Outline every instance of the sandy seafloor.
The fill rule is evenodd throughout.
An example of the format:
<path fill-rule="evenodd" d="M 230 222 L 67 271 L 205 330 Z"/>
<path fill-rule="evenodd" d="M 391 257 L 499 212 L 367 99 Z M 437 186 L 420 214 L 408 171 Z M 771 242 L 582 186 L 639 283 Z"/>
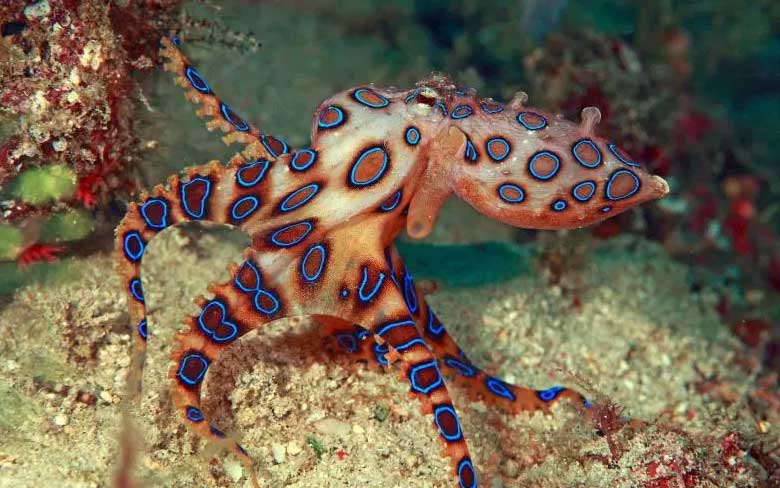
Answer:
<path fill-rule="evenodd" d="M 760 486 L 761 470 L 740 458 L 728 460 L 736 469 L 725 469 L 718 442 L 728 430 L 753 431 L 744 414 L 744 395 L 754 380 L 731 365 L 736 347 L 714 311 L 715 296 L 706 287 L 693 293 L 688 285 L 688 267 L 671 261 L 660 246 L 629 236 L 597 242 L 585 232 L 550 234 L 532 247 L 510 244 L 514 230 L 489 222 L 461 204 L 449 204 L 431 241 L 451 247 L 403 249 L 419 281 L 433 278 L 438 288 L 429 301 L 474 362 L 514 382 L 544 389 L 558 382 L 575 386 L 574 373 L 625 408 L 626 415 L 651 422 L 648 426 L 621 430 L 615 437 L 623 456 L 611 466 L 597 458 L 610 454 L 605 439 L 573 409 L 561 404 L 550 414 L 508 416 L 468 400 L 457 388 L 452 391 L 484 487 Z M 241 339 L 208 371 L 204 407 L 208 417 L 222 429 L 240 436 L 267 487 L 448 487 L 454 484 L 430 419 L 423 416 L 397 375 L 320 360 L 310 365 L 303 353 L 274 338 L 286 330 L 304 330 L 305 322 L 277 322 Z M 0 487 L 110 487 L 118 456 L 119 409 L 130 352 L 125 296 L 109 254 L 73 260 L 71 277 L 52 286 L 22 288 L 0 310 Z M 185 314 L 196 312 L 192 299 L 212 280 L 224 280 L 228 261 L 239 259 L 243 236 L 176 229 L 154 240 L 144 259 L 143 276 L 150 316 L 149 360 L 144 375 L 144 398 L 137 422 L 142 443 L 137 477 L 144 487 L 250 486 L 241 464 L 232 456 L 209 457 L 214 452 L 182 426 L 170 406 L 167 375 L 170 340 Z M 732 387 L 736 401 L 730 405 L 698 390 L 703 375 L 718 378 Z M 565 260 L 555 286 L 541 254 L 554 248 Z M 507 243 L 484 248 L 465 245 L 486 240 Z M 693 486 L 673 470 L 697 473 Z M 314 436 L 323 448 L 319 459 L 309 440 Z M 669 483 L 655 486 L 649 480 L 668 475 Z"/>

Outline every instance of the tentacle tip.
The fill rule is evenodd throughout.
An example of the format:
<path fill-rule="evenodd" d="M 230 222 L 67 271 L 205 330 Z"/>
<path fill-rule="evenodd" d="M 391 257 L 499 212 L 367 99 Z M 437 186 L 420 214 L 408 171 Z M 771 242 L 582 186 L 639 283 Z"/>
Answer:
<path fill-rule="evenodd" d="M 517 91 L 510 102 L 510 107 L 513 109 L 519 109 L 525 106 L 529 99 L 529 97 L 527 93 L 523 91 Z"/>
<path fill-rule="evenodd" d="M 583 131 L 591 135 L 595 127 L 601 120 L 601 112 L 597 107 L 593 106 L 589 106 L 582 109 L 581 114 L 581 121 L 580 125 Z"/>

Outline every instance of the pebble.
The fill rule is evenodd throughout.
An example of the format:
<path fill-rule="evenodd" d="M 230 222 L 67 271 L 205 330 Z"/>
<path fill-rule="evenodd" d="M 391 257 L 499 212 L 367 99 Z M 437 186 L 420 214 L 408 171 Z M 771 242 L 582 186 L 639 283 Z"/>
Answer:
<path fill-rule="evenodd" d="M 48 16 L 51 12 L 51 8 L 48 0 L 42 0 L 31 4 L 25 7 L 23 11 L 24 15 L 29 19 L 31 19 Z"/>
<path fill-rule="evenodd" d="M 365 433 L 365 429 L 358 424 L 354 424 L 352 427 L 352 431 L 356 434 L 361 434 Z"/>
<path fill-rule="evenodd" d="M 271 447 L 273 459 L 276 464 L 281 464 L 285 462 L 286 458 L 285 453 L 286 455 L 286 450 L 284 445 L 277 443 L 272 443 Z"/>
<path fill-rule="evenodd" d="M 241 479 L 243 475 L 243 469 L 242 465 L 238 461 L 228 458 L 223 461 L 223 467 L 226 473 L 231 479 L 234 483 Z"/>
<path fill-rule="evenodd" d="M 69 422 L 69 418 L 65 415 L 60 413 L 60 414 L 55 415 L 54 419 L 53 420 L 55 424 L 56 425 L 61 427 L 66 426 Z"/>
<path fill-rule="evenodd" d="M 290 441 L 287 445 L 287 451 L 289 454 L 294 456 L 302 452 L 302 448 L 295 442 L 294 441 Z"/>
<path fill-rule="evenodd" d="M 316 430 L 324 435 L 337 436 L 346 436 L 351 431 L 351 427 L 349 423 L 336 419 L 327 417 L 317 421 L 313 425 Z"/>

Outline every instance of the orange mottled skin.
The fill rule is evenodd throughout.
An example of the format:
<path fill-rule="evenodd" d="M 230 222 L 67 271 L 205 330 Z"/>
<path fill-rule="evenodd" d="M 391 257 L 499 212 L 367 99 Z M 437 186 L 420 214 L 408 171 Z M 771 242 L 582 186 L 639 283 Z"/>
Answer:
<path fill-rule="evenodd" d="M 272 320 L 292 316 L 315 316 L 323 334 L 356 358 L 382 364 L 398 359 L 402 376 L 439 433 L 446 455 L 451 458 L 455 486 L 478 487 L 477 476 L 443 376 L 466 388 L 470 396 L 513 413 L 543 409 L 563 397 L 583 402 L 579 393 L 560 387 L 539 391 L 505 383 L 472 365 L 427 305 L 392 243 L 404 227 L 410 236 L 421 239 L 430 232 L 442 205 L 453 193 L 487 216 L 518 227 L 545 229 L 575 228 L 593 224 L 641 203 L 662 197 L 669 189 L 662 178 L 651 176 L 613 145 L 594 134 L 599 115 L 597 108 L 584 109 L 579 125 L 526 105 L 526 96 L 520 93 L 506 106 L 457 88 L 445 78 L 430 77 L 411 90 L 382 89 L 361 85 L 333 96 L 316 109 L 309 147 L 291 151 L 283 140 L 262 133 L 224 105 L 175 45 L 175 41 L 163 40 L 166 68 L 175 73 L 188 98 L 199 105 L 199 115 L 209 118 L 208 127 L 226 131 L 225 142 L 240 142 L 245 149 L 225 166 L 216 162 L 187 169 L 183 178 L 176 174 L 131 205 L 116 233 L 118 268 L 128 292 L 130 312 L 136 332 L 134 361 L 129 381 L 131 397 L 137 397 L 146 346 L 146 315 L 139 266 L 147 243 L 161 230 L 184 221 L 204 220 L 233 225 L 248 233 L 252 240 L 242 263 L 229 265 L 229 280 L 208 286 L 209 296 L 195 299 L 202 312 L 186 319 L 189 329 L 177 335 L 171 373 L 173 402 L 187 425 L 203 437 L 225 444 L 245 462 L 255 486 L 259 486 L 248 454 L 232 439 L 207 422 L 200 409 L 200 387 L 209 365 L 238 337 Z"/>

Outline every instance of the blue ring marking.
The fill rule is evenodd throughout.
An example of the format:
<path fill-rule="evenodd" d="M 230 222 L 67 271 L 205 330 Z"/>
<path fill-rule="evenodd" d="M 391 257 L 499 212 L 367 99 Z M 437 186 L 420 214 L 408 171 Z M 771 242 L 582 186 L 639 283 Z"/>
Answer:
<path fill-rule="evenodd" d="M 342 288 L 340 294 L 340 295 L 342 298 L 346 298 L 349 296 L 349 292 L 346 288 Z"/>
<path fill-rule="evenodd" d="M 641 186 L 640 179 L 630 170 L 621 169 L 612 173 L 607 183 L 605 191 L 605 195 L 607 199 L 613 201 L 617 201 L 625 199 L 633 195 L 638 192 Z M 622 174 L 626 174 L 630 175 L 633 179 L 635 184 L 634 188 L 629 192 L 622 196 L 618 197 L 613 197 L 611 193 L 611 189 L 612 185 L 617 177 Z"/>
<path fill-rule="evenodd" d="M 172 36 L 171 40 L 174 46 L 179 47 L 181 44 L 181 40 L 178 36 L 174 35 L 175 36 Z"/>
<path fill-rule="evenodd" d="M 409 372 L 409 380 L 412 389 L 417 392 L 426 395 L 443 384 L 442 377 L 435 359 L 412 367 Z M 422 387 L 417 384 L 417 375 L 421 370 L 433 368 L 437 374 L 436 380 L 426 387 Z"/>
<path fill-rule="evenodd" d="M 468 458 L 464 458 L 459 462 L 458 467 L 459 488 L 478 488 L 476 473 L 473 466 L 472 461 Z M 471 473 L 472 483 L 468 485 L 465 484 L 463 470 L 467 470 Z"/>
<path fill-rule="evenodd" d="M 289 151 L 289 146 L 287 142 L 283 139 L 279 137 L 272 136 L 283 145 L 282 149 L 280 153 L 276 153 L 269 145 L 266 140 L 266 134 L 261 134 L 261 142 L 265 149 L 275 158 L 282 154 L 287 154 Z"/>
<path fill-rule="evenodd" d="M 212 91 L 209 85 L 205 81 L 198 71 L 190 65 L 185 68 L 185 75 L 189 81 L 192 87 L 198 91 L 205 94 L 210 94 Z"/>
<path fill-rule="evenodd" d="M 389 158 L 387 153 L 383 147 L 373 147 L 364 151 L 358 158 L 353 165 L 350 171 L 349 178 L 350 183 L 355 186 L 367 186 L 372 184 L 379 180 L 384 174 L 387 169 Z M 378 172 L 367 180 L 361 181 L 356 181 L 355 176 L 357 170 L 362 163 L 365 157 L 376 152 L 381 152 L 383 155 L 383 161 L 382 166 Z"/>
<path fill-rule="evenodd" d="M 516 116 L 516 120 L 528 130 L 534 131 L 544 129 L 547 125 L 547 121 L 545 117 L 537 113 L 533 112 L 523 111 Z M 532 115 L 538 117 L 541 121 L 535 125 L 529 123 L 524 120 L 527 115 Z"/>
<path fill-rule="evenodd" d="M 336 340 L 339 346 L 340 346 L 345 350 L 351 353 L 357 352 L 358 346 L 357 341 L 354 335 L 349 333 L 341 333 L 336 336 Z"/>
<path fill-rule="evenodd" d="M 249 188 L 258 184 L 264 177 L 270 166 L 270 161 L 263 159 L 259 159 L 251 163 L 243 165 L 236 171 L 236 180 L 239 186 L 243 188 Z M 263 167 L 255 178 L 249 181 L 246 180 L 243 176 L 244 172 L 261 164 Z"/>
<path fill-rule="evenodd" d="M 205 216 L 207 208 L 207 202 L 211 192 L 211 179 L 201 177 L 197 177 L 181 185 L 180 190 L 180 195 L 182 207 L 187 215 L 194 219 L 201 219 Z M 204 193 L 200 200 L 200 209 L 198 213 L 191 211 L 187 203 L 186 192 L 188 187 L 195 182 L 203 182 L 207 185 Z"/>
<path fill-rule="evenodd" d="M 221 438 L 225 438 L 226 436 L 224 433 L 215 426 L 210 424 L 209 427 L 211 433 L 217 437 Z"/>
<path fill-rule="evenodd" d="M 555 154 L 549 151 L 544 150 L 536 153 L 531 157 L 528 163 L 528 169 L 531 175 L 535 178 L 542 181 L 547 181 L 553 178 L 558 172 L 561 166 L 559 157 Z M 535 164 L 538 159 L 545 156 L 547 156 L 553 159 L 555 163 L 554 169 L 546 175 L 542 175 L 537 172 L 534 167 Z"/>
<path fill-rule="evenodd" d="M 583 398 L 583 406 L 584 408 L 589 410 L 593 407 L 593 403 L 589 400 L 585 398 Z"/>
<path fill-rule="evenodd" d="M 485 381 L 485 384 L 491 392 L 498 396 L 505 398 L 512 401 L 516 401 L 516 396 L 512 393 L 507 384 L 498 379 L 494 377 L 488 376 Z"/>
<path fill-rule="evenodd" d="M 613 154 L 615 155 L 618 160 L 627 165 L 633 167 L 641 167 L 641 165 L 633 161 L 626 159 L 619 151 L 616 143 L 608 143 L 608 147 Z"/>
<path fill-rule="evenodd" d="M 384 212 L 389 212 L 395 209 L 399 204 L 401 200 L 402 195 L 402 191 L 403 190 L 399 189 L 387 200 L 380 206 L 380 210 Z"/>
<path fill-rule="evenodd" d="M 472 162 L 477 161 L 478 157 L 478 153 L 477 153 L 476 149 L 470 139 L 467 139 L 466 150 L 465 148 L 464 156 L 466 159 L 472 161 Z"/>
<path fill-rule="evenodd" d="M 573 145 L 571 151 L 578 163 L 587 168 L 592 169 L 597 167 L 601 164 L 602 160 L 602 154 L 597 145 L 590 139 L 584 138 L 586 139 L 581 139 Z M 592 163 L 586 161 L 578 154 L 578 150 L 582 145 L 586 145 L 591 147 L 596 153 L 598 157 L 596 161 Z"/>
<path fill-rule="evenodd" d="M 291 193 L 280 203 L 279 208 L 280 212 L 288 212 L 296 209 L 308 203 L 312 198 L 318 194 L 320 187 L 320 185 L 316 183 L 312 183 L 301 187 Z M 314 190 L 302 200 L 288 207 L 288 202 L 294 199 L 301 192 L 307 191 L 312 188 Z"/>
<path fill-rule="evenodd" d="M 165 229 L 168 225 L 168 205 L 166 201 L 158 198 L 148 199 L 141 207 L 140 210 L 141 215 L 149 228 L 156 229 Z M 147 213 L 147 208 L 154 204 L 158 204 L 162 206 L 163 210 L 161 222 L 157 223 L 152 222 Z"/>
<path fill-rule="evenodd" d="M 458 417 L 454 409 L 449 405 L 438 405 L 434 410 L 434 421 L 441 436 L 448 442 L 456 442 L 462 439 L 462 431 Z M 454 419 L 457 430 L 455 433 L 446 433 L 441 424 L 440 425 L 439 416 L 443 413 L 450 413 Z"/>
<path fill-rule="evenodd" d="M 499 137 L 495 137 L 488 140 L 485 145 L 486 150 L 490 158 L 497 162 L 501 162 L 508 156 L 511 149 L 511 146 L 507 140 L 503 138 Z M 502 153 L 494 154 L 491 148 L 491 144 L 496 142 L 503 144 L 504 149 Z"/>
<path fill-rule="evenodd" d="M 477 374 L 477 370 L 472 366 L 468 364 L 452 357 L 448 357 L 444 360 L 444 364 L 449 367 L 456 370 L 460 375 L 467 377 L 473 377 Z"/>
<path fill-rule="evenodd" d="M 451 119 L 462 119 L 468 117 L 473 114 L 473 109 L 468 105 L 460 105 L 453 110 L 451 114 Z"/>
<path fill-rule="evenodd" d="M 587 180 L 582 182 L 581 182 L 574 186 L 571 191 L 572 196 L 579 202 L 587 202 L 592 198 L 595 193 L 596 189 L 596 185 L 595 181 L 591 180 Z M 578 194 L 578 190 L 585 187 L 589 187 L 589 192 L 586 197 L 582 197 Z"/>
<path fill-rule="evenodd" d="M 388 99 L 372 90 L 367 88 L 360 88 L 354 91 L 352 95 L 353 98 L 360 103 L 371 108 L 381 108 L 386 107 L 390 103 Z M 363 94 L 367 92 L 375 96 L 381 100 L 379 103 L 370 102 L 363 99 Z"/>
<path fill-rule="evenodd" d="M 554 201 L 551 207 L 552 210 L 558 212 L 565 211 L 568 206 L 567 202 L 565 200 L 559 199 L 555 201 Z"/>
<path fill-rule="evenodd" d="M 611 211 L 612 209 L 612 207 L 610 206 L 606 206 L 604 207 L 603 207 L 599 210 L 603 213 L 607 213 Z"/>
<path fill-rule="evenodd" d="M 418 302 L 416 292 L 411 274 L 405 268 L 404 279 L 404 297 L 408 310 L 413 314 L 417 313 L 418 307 Z"/>
<path fill-rule="evenodd" d="M 328 105 L 321 113 L 318 119 L 318 127 L 327 129 L 336 127 L 343 123 L 345 119 L 344 113 L 342 109 L 334 105 Z M 336 121 L 328 123 L 322 121 L 323 116 L 330 111 L 336 111 L 338 115 L 338 119 Z"/>
<path fill-rule="evenodd" d="M 483 102 L 480 103 L 480 107 L 483 112 L 489 114 L 493 114 L 502 112 L 505 108 L 499 105 L 496 105 L 496 107 L 491 109 L 487 104 L 487 103 L 483 101 Z"/>
<path fill-rule="evenodd" d="M 421 91 L 419 88 L 417 88 L 405 98 L 405 103 L 409 104 Z"/>
<path fill-rule="evenodd" d="M 377 335 L 384 338 L 384 335 L 396 328 L 403 327 L 410 327 L 415 328 L 415 322 L 409 319 L 404 320 L 392 322 L 386 324 L 380 329 L 376 332 L 376 336 Z"/>
<path fill-rule="evenodd" d="M 388 360 L 385 356 L 389 351 L 387 344 L 378 344 L 378 343 L 373 346 L 374 355 L 378 363 L 385 366 L 389 364 Z"/>
<path fill-rule="evenodd" d="M 145 341 L 148 337 L 148 326 L 147 321 L 146 319 L 142 319 L 139 323 L 137 327 L 137 330 L 140 337 Z"/>
<path fill-rule="evenodd" d="M 440 108 L 442 112 L 445 117 L 448 115 L 448 111 L 446 106 L 443 102 L 439 101 L 438 101 L 433 105 Z"/>
<path fill-rule="evenodd" d="M 518 185 L 509 183 L 505 183 L 500 186 L 497 191 L 499 196 L 504 202 L 512 204 L 520 203 L 525 200 L 525 193 L 523 189 Z M 514 197 L 507 196 L 505 192 L 511 190 L 518 192 L 518 196 Z"/>
<path fill-rule="evenodd" d="M 435 327 L 434 325 L 437 320 L 437 318 L 432 310 L 429 307 L 429 312 L 428 319 L 426 327 L 427 331 L 433 336 L 438 337 L 445 332 L 445 328 L 443 324 L 439 321 L 439 326 Z"/>
<path fill-rule="evenodd" d="M 139 302 L 143 304 L 145 300 L 141 282 L 140 278 L 133 278 L 129 284 L 129 289 L 134 299 Z"/>
<path fill-rule="evenodd" d="M 358 288 L 358 296 L 361 301 L 365 303 L 371 301 L 378 293 L 385 279 L 385 273 L 380 271 L 376 282 L 372 290 L 367 293 L 369 294 L 364 293 L 364 288 L 366 287 L 368 279 L 368 267 L 363 265 L 362 270 L 362 277 L 361 282 Z"/>
<path fill-rule="evenodd" d="M 202 310 L 197 319 L 198 325 L 202 332 L 213 340 L 218 343 L 230 342 L 236 338 L 239 330 L 236 324 L 227 320 L 228 315 L 227 310 L 224 304 L 217 300 L 211 300 Z M 203 318 L 207 311 L 211 306 L 215 306 L 221 311 L 220 325 L 227 326 L 230 330 L 228 334 L 224 336 L 219 336 L 216 330 L 212 330 L 208 328 L 203 319 Z"/>
<path fill-rule="evenodd" d="M 177 377 L 182 381 L 188 385 L 193 386 L 197 385 L 202 380 L 206 373 L 209 366 L 209 361 L 202 355 L 198 353 L 190 353 L 182 358 L 177 374 Z M 202 365 L 202 369 L 195 378 L 192 378 L 185 376 L 184 371 L 186 369 L 187 363 L 191 360 L 199 361 Z"/>
<path fill-rule="evenodd" d="M 126 257 L 132 262 L 136 262 L 140 260 L 144 253 L 145 249 L 145 244 L 140 234 L 136 231 L 131 231 L 125 234 L 123 244 L 124 252 Z M 131 249 L 131 239 L 139 249 L 136 253 L 133 253 Z"/>
<path fill-rule="evenodd" d="M 544 390 L 537 391 L 538 398 L 545 402 L 551 401 L 557 397 L 561 391 L 562 391 L 566 388 L 559 386 L 555 386 L 548 389 Z"/>
<path fill-rule="evenodd" d="M 420 141 L 420 134 L 419 130 L 415 127 L 409 127 L 405 132 L 405 139 L 406 143 L 412 146 L 417 145 Z"/>
<path fill-rule="evenodd" d="M 304 148 L 306 149 L 301 149 L 295 152 L 290 162 L 290 167 L 295 171 L 305 171 L 311 167 L 316 161 L 317 157 L 317 152 L 309 148 Z M 304 165 L 298 166 L 298 159 L 303 153 L 311 155 L 310 160 Z"/>
<path fill-rule="evenodd" d="M 458 88 L 460 89 L 456 89 L 455 92 L 458 95 L 463 96 L 467 96 L 468 94 L 468 92 L 466 88 Z"/>
<path fill-rule="evenodd" d="M 198 423 L 204 420 L 204 416 L 202 412 L 199 408 L 192 406 L 188 406 L 186 410 L 186 415 L 187 419 L 193 422 Z"/>
<path fill-rule="evenodd" d="M 310 247 L 306 252 L 300 263 L 300 270 L 301 274 L 306 281 L 311 282 L 317 281 L 320 277 L 325 265 L 327 254 L 325 247 L 321 244 L 317 244 Z M 319 265 L 315 274 L 309 275 L 306 270 L 308 261 L 316 250 L 320 255 Z"/>
<path fill-rule="evenodd" d="M 245 219 L 251 214 L 256 211 L 260 204 L 260 202 L 258 198 L 252 195 L 248 195 L 239 199 L 235 202 L 231 208 L 231 218 L 236 221 L 240 221 Z M 246 210 L 240 214 L 237 213 L 237 210 L 240 205 L 247 201 L 252 202 L 252 205 Z"/>
<path fill-rule="evenodd" d="M 313 229 L 313 225 L 308 221 L 303 221 L 297 222 L 283 227 L 275 231 L 271 236 L 271 241 L 277 246 L 286 248 L 291 247 L 296 245 L 305 239 Z M 299 236 L 295 240 L 288 242 L 282 242 L 278 240 L 278 235 L 289 229 L 300 225 L 303 225 L 307 228 L 305 232 Z"/>
<path fill-rule="evenodd" d="M 249 127 L 248 123 L 236 115 L 224 102 L 220 102 L 220 110 L 222 115 L 224 119 L 228 122 L 237 130 L 243 132 L 247 131 Z"/>
<path fill-rule="evenodd" d="M 414 338 L 404 343 L 393 346 L 396 351 L 402 352 L 410 348 L 416 344 L 419 344 L 428 349 L 428 345 L 423 339 L 418 337 L 419 338 Z"/>
<path fill-rule="evenodd" d="M 261 282 L 262 277 L 260 272 L 256 266 L 249 260 L 245 260 L 241 267 L 248 267 L 255 276 L 257 284 L 257 288 L 247 288 L 243 285 L 239 279 L 240 273 L 241 275 L 241 270 L 237 273 L 234 279 L 234 282 L 237 288 L 239 288 L 242 292 L 247 293 L 252 293 L 262 289 Z"/>
<path fill-rule="evenodd" d="M 262 313 L 270 316 L 276 313 L 280 308 L 280 302 L 273 294 L 266 290 L 262 289 L 258 289 L 255 294 L 253 300 L 253 305 L 256 310 Z M 269 299 L 273 302 L 271 308 L 264 308 L 262 305 L 260 300 L 263 296 Z"/>

